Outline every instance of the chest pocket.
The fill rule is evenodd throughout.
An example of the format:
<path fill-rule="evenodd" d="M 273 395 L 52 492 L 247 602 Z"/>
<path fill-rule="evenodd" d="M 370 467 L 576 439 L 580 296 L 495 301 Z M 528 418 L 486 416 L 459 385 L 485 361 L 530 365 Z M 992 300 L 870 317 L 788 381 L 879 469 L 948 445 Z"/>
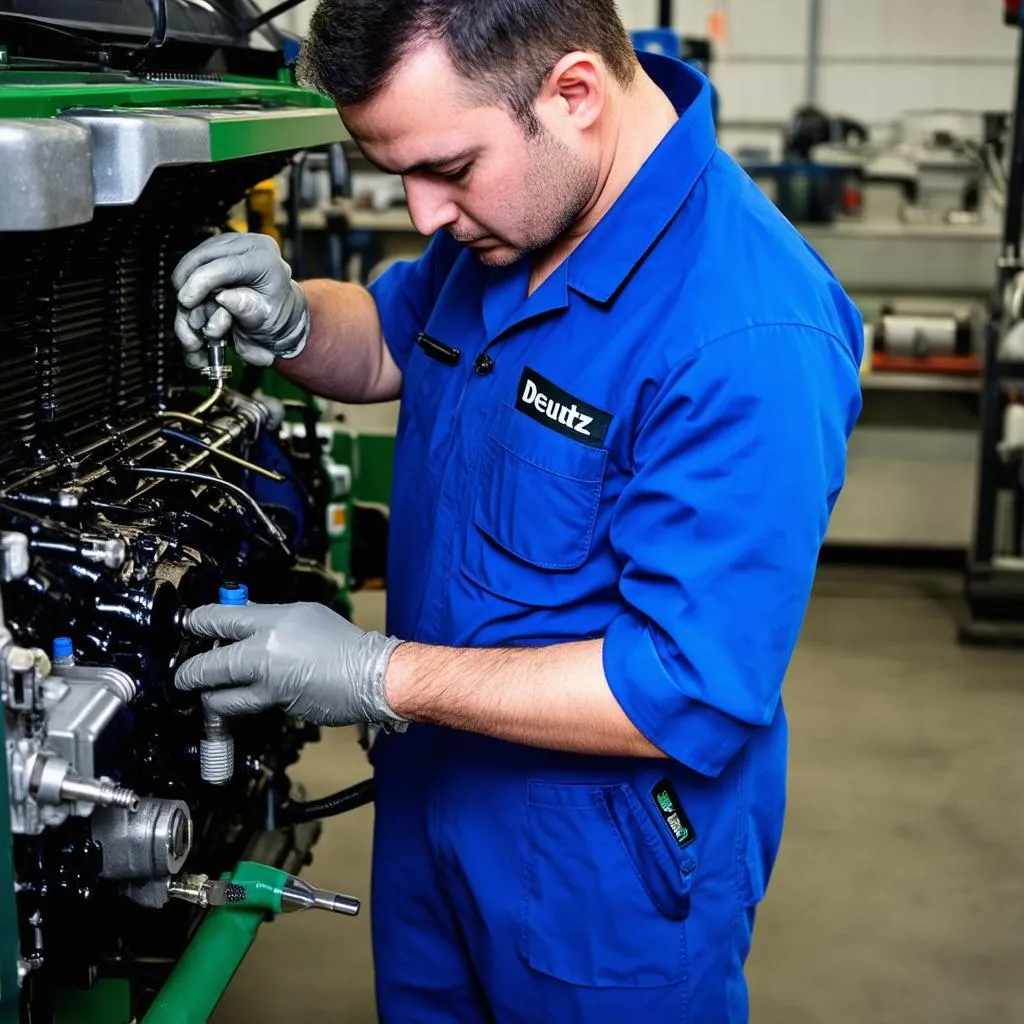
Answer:
<path fill-rule="evenodd" d="M 464 549 L 463 572 L 485 590 L 518 602 L 536 606 L 555 606 L 581 590 L 579 574 L 590 555 L 600 503 L 608 451 L 580 444 L 549 429 L 504 402 L 485 442 L 478 488 Z"/>

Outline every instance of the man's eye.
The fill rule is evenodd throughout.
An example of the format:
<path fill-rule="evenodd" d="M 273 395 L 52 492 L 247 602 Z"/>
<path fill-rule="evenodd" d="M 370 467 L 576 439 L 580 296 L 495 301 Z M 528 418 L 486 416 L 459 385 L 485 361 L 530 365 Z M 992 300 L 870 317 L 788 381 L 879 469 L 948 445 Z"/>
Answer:
<path fill-rule="evenodd" d="M 443 172 L 441 176 L 447 180 L 452 181 L 460 181 L 465 179 L 468 175 L 472 164 L 468 163 L 462 167 L 452 171 Z"/>

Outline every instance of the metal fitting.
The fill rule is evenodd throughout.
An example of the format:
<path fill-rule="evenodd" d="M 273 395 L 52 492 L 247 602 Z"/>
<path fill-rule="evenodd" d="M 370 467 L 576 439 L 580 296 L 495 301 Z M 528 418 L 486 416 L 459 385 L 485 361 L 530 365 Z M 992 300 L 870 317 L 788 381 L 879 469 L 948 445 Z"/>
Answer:
<path fill-rule="evenodd" d="M 0 577 L 6 583 L 23 577 L 28 573 L 30 565 L 28 537 L 24 534 L 16 532 L 3 532 L 0 536 L 0 553 L 2 553 L 2 571 Z"/>
<path fill-rule="evenodd" d="M 118 880 L 148 880 L 164 878 L 177 874 L 183 866 L 191 850 L 193 830 L 188 805 L 182 801 L 147 797 L 142 799 L 134 813 L 115 807 L 98 810 L 91 818 L 91 837 L 101 845 L 103 853 L 101 877 Z"/>
<path fill-rule="evenodd" d="M 52 664 L 48 655 L 40 649 L 6 645 L 0 652 L 0 678 L 4 702 L 12 711 L 33 711 L 42 701 L 43 681 L 51 672 Z"/>
<path fill-rule="evenodd" d="M 134 812 L 139 809 L 140 799 L 136 793 L 128 788 L 117 785 L 111 780 L 103 778 L 99 779 L 82 779 L 69 773 L 62 783 L 61 790 L 62 799 L 69 801 L 93 803 L 102 807 L 118 807 Z"/>
<path fill-rule="evenodd" d="M 172 880 L 168 887 L 168 896 L 205 908 L 209 906 L 208 895 L 210 880 L 207 874 L 184 874 Z"/>
<path fill-rule="evenodd" d="M 137 686 L 132 677 L 122 670 L 106 666 L 85 666 L 72 663 L 55 663 L 51 670 L 53 676 L 75 684 L 80 690 L 83 684 L 92 683 L 97 690 L 101 687 L 125 704 L 130 704 L 137 696 Z M 77 707 L 75 712 L 77 721 Z"/>
<path fill-rule="evenodd" d="M 215 785 L 225 785 L 234 775 L 234 748 L 233 739 L 222 716 L 212 712 L 204 712 L 204 736 L 200 742 L 200 776 L 205 782 Z"/>
<path fill-rule="evenodd" d="M 75 773 L 68 762 L 62 758 L 41 753 L 36 757 L 30 775 L 29 792 L 38 803 L 55 804 L 70 802 L 109 807 L 119 807 L 135 812 L 140 804 L 140 799 L 134 791 L 118 785 L 108 778 L 82 778 Z"/>
<path fill-rule="evenodd" d="M 124 540 L 120 538 L 82 537 L 82 556 L 88 561 L 100 564 L 111 569 L 117 569 L 124 565 L 127 558 L 128 549 Z"/>

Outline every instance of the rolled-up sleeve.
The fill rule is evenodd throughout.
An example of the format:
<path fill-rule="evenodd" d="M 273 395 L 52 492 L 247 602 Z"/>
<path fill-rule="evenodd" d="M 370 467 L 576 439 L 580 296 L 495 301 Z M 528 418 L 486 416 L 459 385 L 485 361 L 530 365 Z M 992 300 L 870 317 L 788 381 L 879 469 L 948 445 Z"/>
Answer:
<path fill-rule="evenodd" d="M 703 775 L 718 775 L 756 730 L 770 724 L 776 713 L 784 678 L 800 632 L 830 514 L 844 480 L 847 440 L 862 407 L 856 358 L 834 335 L 808 327 L 782 325 L 752 328 L 709 344 L 668 375 L 644 412 L 633 447 L 633 473 L 614 509 L 610 540 L 623 566 L 620 588 L 626 610 L 611 623 L 604 644 L 604 671 L 615 697 L 634 725 L 664 753 Z"/>
<path fill-rule="evenodd" d="M 393 264 L 368 287 L 375 301 L 381 321 L 385 342 L 396 364 L 404 375 L 410 354 L 456 261 L 463 250 L 445 231 L 434 236 L 423 255 L 414 260 L 402 260 Z"/>

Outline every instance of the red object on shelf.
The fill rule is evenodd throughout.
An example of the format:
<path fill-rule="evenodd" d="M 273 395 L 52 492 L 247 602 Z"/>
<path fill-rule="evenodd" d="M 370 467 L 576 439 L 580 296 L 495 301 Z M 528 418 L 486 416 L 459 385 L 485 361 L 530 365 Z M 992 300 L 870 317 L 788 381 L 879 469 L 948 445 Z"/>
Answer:
<path fill-rule="evenodd" d="M 1006 24 L 1021 24 L 1021 18 L 1022 0 L 1004 0 L 1004 15 Z"/>
<path fill-rule="evenodd" d="M 933 373 L 940 374 L 955 374 L 967 376 L 976 376 L 980 374 L 980 361 L 975 355 L 961 356 L 936 356 L 914 357 L 889 355 L 883 352 L 874 352 L 872 356 L 872 370 L 879 372 Z"/>

